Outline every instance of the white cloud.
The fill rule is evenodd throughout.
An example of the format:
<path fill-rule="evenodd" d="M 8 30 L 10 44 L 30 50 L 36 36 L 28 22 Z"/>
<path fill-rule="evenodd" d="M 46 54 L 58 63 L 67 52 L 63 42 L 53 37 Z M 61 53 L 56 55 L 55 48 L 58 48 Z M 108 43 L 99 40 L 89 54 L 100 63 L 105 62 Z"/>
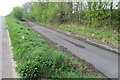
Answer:
<path fill-rule="evenodd" d="M 0 5 L 0 16 L 4 16 L 7 15 L 12 11 L 13 7 L 20 6 L 26 2 L 34 1 L 32 0 L 1 0 Z"/>

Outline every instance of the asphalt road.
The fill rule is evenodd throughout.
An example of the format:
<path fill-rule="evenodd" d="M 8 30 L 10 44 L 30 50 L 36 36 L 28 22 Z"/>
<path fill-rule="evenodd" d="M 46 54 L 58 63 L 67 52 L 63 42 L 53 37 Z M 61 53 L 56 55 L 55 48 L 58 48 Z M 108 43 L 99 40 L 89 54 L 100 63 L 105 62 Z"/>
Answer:
<path fill-rule="evenodd" d="M 11 48 L 9 36 L 7 29 L 6 22 L 5 21 L 5 17 L 1 16 L 0 17 L 0 27 L 2 30 L 1 32 L 0 30 L 0 35 L 1 35 L 0 37 L 2 37 L 2 38 L 0 38 L 1 39 L 2 39 L 2 44 L 0 43 L 2 47 L 3 48 L 0 48 L 1 49 L 3 50 L 0 50 L 0 55 L 1 53 L 0 58 L 1 56 L 0 60 L 1 58 L 0 62 L 0 65 L 2 65 L 2 71 L 0 68 L 0 72 L 2 72 L 2 76 L 0 77 L 5 78 L 16 78 L 14 77 L 18 78 L 16 77 L 15 68 L 14 70 L 15 66 L 14 68 L 12 57 L 11 51 L 10 47 Z M 1 34 L 2 33 L 2 35 Z"/>
<path fill-rule="evenodd" d="M 104 74 L 105 75 L 110 78 L 118 78 L 118 55 L 116 54 L 114 54 L 108 51 L 100 49 L 100 48 L 94 46 L 81 41 L 65 35 L 52 30 L 42 26 L 34 23 L 32 22 L 26 22 L 32 26 L 30 27 L 36 31 L 49 39 L 54 42 L 60 45 L 65 47 L 66 48 L 71 52 L 73 53 L 78 57 L 84 60 L 85 60 L 90 63 L 94 65 L 94 67 Z"/>

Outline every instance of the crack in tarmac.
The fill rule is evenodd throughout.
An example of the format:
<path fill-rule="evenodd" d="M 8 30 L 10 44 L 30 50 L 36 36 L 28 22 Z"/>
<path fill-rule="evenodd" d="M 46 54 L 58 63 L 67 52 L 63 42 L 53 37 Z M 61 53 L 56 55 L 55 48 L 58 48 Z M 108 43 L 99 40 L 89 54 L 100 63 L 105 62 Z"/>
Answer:
<path fill-rule="evenodd" d="M 59 37 L 60 38 L 68 42 L 69 42 L 77 47 L 81 48 L 85 48 L 85 47 L 79 44 L 77 44 L 73 42 L 63 38 Z"/>

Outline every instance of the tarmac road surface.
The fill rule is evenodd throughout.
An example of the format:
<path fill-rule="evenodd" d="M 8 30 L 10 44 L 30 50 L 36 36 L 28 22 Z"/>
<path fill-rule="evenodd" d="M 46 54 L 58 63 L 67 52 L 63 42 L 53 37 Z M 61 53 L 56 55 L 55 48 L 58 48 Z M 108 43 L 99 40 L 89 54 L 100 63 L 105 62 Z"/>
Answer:
<path fill-rule="evenodd" d="M 33 30 L 48 38 L 50 40 L 60 45 L 65 47 L 66 48 L 71 52 L 73 53 L 78 57 L 92 64 L 93 64 L 93 66 L 105 75 L 110 78 L 118 78 L 118 56 L 117 54 L 113 54 L 113 53 L 99 48 L 92 45 L 88 44 L 84 42 L 73 38 L 65 35 L 61 33 L 54 31 L 45 27 L 41 25 L 36 24 L 32 22 L 31 22 L 27 21 L 29 22 L 25 22 L 30 25 Z"/>

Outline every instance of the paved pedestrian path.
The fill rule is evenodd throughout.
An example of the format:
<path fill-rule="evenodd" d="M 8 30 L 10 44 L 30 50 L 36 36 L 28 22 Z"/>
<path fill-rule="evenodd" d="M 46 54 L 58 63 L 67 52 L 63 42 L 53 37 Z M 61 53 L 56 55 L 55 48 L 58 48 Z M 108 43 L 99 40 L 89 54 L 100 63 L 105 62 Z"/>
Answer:
<path fill-rule="evenodd" d="M 0 61 L 3 61 L 1 62 L 0 63 L 1 65 L 2 63 L 2 78 L 16 78 L 17 77 L 15 72 L 15 68 L 12 58 L 11 48 L 9 36 L 7 29 L 6 22 L 5 21 L 5 17 L 0 17 L 0 27 L 2 27 L 2 45 L 1 43 L 2 47 L 2 52 L 0 52 L 1 56 L 0 57 L 2 57 Z"/>

